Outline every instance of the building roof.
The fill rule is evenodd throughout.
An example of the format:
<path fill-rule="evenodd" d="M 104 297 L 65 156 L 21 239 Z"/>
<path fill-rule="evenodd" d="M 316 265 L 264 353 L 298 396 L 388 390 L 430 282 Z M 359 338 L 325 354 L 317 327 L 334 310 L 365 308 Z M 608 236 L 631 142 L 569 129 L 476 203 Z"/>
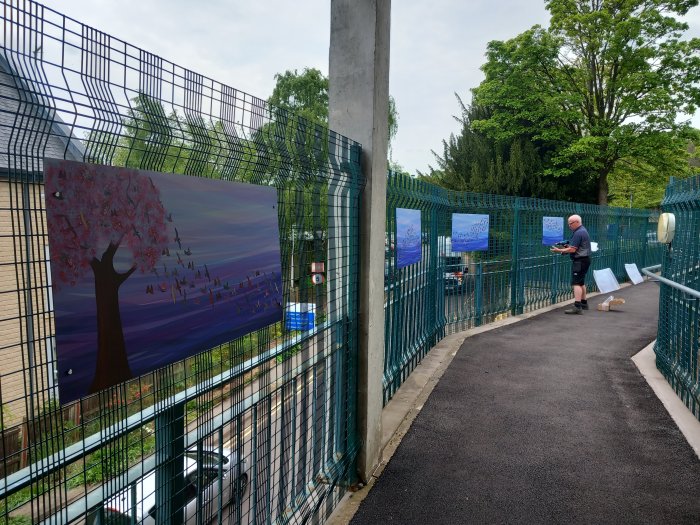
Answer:
<path fill-rule="evenodd" d="M 31 132 L 32 127 L 38 131 L 34 134 L 48 134 L 48 140 L 44 152 L 45 156 L 49 156 L 81 161 L 85 159 L 85 148 L 81 140 L 72 133 L 71 127 L 64 122 L 57 113 L 56 109 L 46 105 L 46 98 L 31 79 L 29 79 L 14 66 L 9 53 L 5 50 L 0 55 L 0 77 L 5 76 L 11 78 L 12 84 L 6 79 L 0 80 L 0 148 L 6 151 L 0 151 L 0 177 L 9 167 L 9 143 L 16 120 L 20 103 L 25 103 L 34 114 L 29 116 L 34 118 L 34 122 L 29 123 L 27 137 L 20 140 L 26 141 L 28 152 L 36 151 L 36 139 Z M 51 127 L 45 130 L 39 127 L 44 123 Z M 21 91 L 23 96 L 12 93 Z"/>

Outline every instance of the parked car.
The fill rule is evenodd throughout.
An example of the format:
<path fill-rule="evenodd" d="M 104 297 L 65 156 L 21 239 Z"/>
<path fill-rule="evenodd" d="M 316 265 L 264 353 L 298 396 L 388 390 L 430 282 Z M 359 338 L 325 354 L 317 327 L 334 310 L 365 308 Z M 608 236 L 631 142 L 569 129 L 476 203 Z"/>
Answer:
<path fill-rule="evenodd" d="M 470 292 L 473 288 L 473 278 L 469 271 L 468 265 L 464 264 L 460 257 L 450 257 L 444 257 L 445 270 L 444 271 L 444 281 L 445 291 L 449 293 L 461 293 Z"/>
<path fill-rule="evenodd" d="M 242 498 L 246 493 L 249 479 L 247 463 L 243 459 L 240 464 L 240 476 L 236 478 L 237 467 L 237 453 L 228 449 L 223 449 L 223 455 L 217 448 L 203 448 L 202 453 L 202 465 L 197 464 L 197 448 L 190 448 L 184 454 L 184 476 L 186 500 L 184 511 L 184 524 L 193 525 L 197 523 L 197 512 L 201 510 L 210 513 L 202 520 L 207 523 L 216 517 L 218 509 L 219 483 L 219 467 L 221 463 L 223 493 L 222 502 L 223 506 Z M 151 472 L 136 481 L 136 522 L 132 518 L 132 486 L 128 487 L 105 502 L 103 509 L 94 509 L 88 516 L 87 525 L 148 525 L 156 523 L 156 517 L 155 472 Z M 201 492 L 201 509 L 197 506 L 198 487 Z"/>

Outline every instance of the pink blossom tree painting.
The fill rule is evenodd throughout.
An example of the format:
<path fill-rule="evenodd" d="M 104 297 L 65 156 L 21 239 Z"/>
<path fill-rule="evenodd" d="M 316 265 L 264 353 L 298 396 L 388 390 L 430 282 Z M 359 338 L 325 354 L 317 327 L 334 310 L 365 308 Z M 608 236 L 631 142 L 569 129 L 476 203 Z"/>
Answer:
<path fill-rule="evenodd" d="M 58 160 L 46 164 L 46 200 L 50 199 L 53 212 L 48 225 L 51 248 L 53 280 L 54 287 L 72 286 L 89 271 L 93 274 L 97 327 L 97 358 L 94 376 L 88 392 L 96 392 L 132 377 L 126 350 L 119 305 L 119 288 L 137 270 L 143 273 L 151 272 L 168 243 L 166 210 L 161 202 L 159 191 L 148 176 L 136 170 L 120 169 L 105 176 L 104 167 L 86 164 L 71 167 L 71 176 L 67 177 L 64 165 Z M 125 268 L 115 268 L 115 255 L 120 249 L 131 253 L 131 265 Z"/>
<path fill-rule="evenodd" d="M 233 340 L 240 336 L 281 321 L 283 294 L 278 216 L 278 194 L 274 187 L 61 160 L 44 159 L 45 191 L 53 296 L 59 395 L 63 404 Z"/>

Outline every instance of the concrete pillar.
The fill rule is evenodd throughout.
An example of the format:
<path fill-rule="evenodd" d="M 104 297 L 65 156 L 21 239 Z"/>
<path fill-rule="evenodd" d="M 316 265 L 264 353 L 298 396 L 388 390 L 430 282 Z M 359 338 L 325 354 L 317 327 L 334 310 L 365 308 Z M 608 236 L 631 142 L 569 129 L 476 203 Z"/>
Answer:
<path fill-rule="evenodd" d="M 384 352 L 384 252 L 386 213 L 386 191 L 388 136 L 390 17 L 391 0 L 332 0 L 329 75 L 329 128 L 362 144 L 361 167 L 367 181 L 361 199 L 360 222 L 360 269 L 358 413 L 358 428 L 363 444 L 358 461 L 358 473 L 366 483 L 379 462 L 381 450 L 382 381 Z"/>

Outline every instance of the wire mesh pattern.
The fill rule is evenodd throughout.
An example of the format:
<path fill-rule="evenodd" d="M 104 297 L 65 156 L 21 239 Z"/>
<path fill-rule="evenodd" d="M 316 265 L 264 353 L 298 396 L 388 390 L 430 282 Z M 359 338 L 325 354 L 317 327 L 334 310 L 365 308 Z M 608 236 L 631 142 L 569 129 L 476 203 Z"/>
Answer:
<path fill-rule="evenodd" d="M 387 186 L 387 222 L 385 250 L 385 327 L 384 402 L 388 401 L 432 346 L 445 335 L 573 298 L 569 258 L 551 253 L 542 238 L 544 217 L 565 217 L 575 213 L 580 215 L 593 240 L 599 243 L 599 251 L 593 255 L 591 269 L 587 277 L 587 288 L 592 291 L 592 269 L 611 268 L 619 282 L 628 280 L 624 263 L 636 263 L 640 268 L 660 261 L 661 249 L 656 240 L 657 212 L 496 195 L 454 192 L 398 174 L 390 173 Z M 419 263 L 397 269 L 396 246 L 396 208 L 421 210 L 422 255 Z M 487 251 L 453 252 L 451 242 L 453 213 L 489 215 L 489 238 Z"/>
<path fill-rule="evenodd" d="M 0 420 L 1 440 L 0 523 L 206 523 L 300 523 L 327 515 L 348 484 L 359 443 L 355 431 L 358 201 L 363 182 L 359 166 L 360 145 L 331 131 L 64 16 L 32 1 L 7 1 L 3 3 L 3 43 L 0 55 Z M 315 304 L 315 320 L 304 329 L 290 329 L 284 320 L 177 363 L 61 407 L 57 398 L 55 339 L 43 180 L 43 160 L 48 157 L 271 186 L 277 188 L 284 302 Z M 312 285 L 310 263 L 324 262 L 328 279 L 321 285 Z"/>
<path fill-rule="evenodd" d="M 661 284 L 658 334 L 655 350 L 657 367 L 694 415 L 700 419 L 700 299 L 665 284 Z M 689 179 L 673 181 L 668 185 L 662 204 L 662 211 L 674 213 L 675 217 L 675 235 L 671 244 L 663 248 L 661 276 L 694 290 L 700 291 L 700 196 L 700 176 Z"/>

